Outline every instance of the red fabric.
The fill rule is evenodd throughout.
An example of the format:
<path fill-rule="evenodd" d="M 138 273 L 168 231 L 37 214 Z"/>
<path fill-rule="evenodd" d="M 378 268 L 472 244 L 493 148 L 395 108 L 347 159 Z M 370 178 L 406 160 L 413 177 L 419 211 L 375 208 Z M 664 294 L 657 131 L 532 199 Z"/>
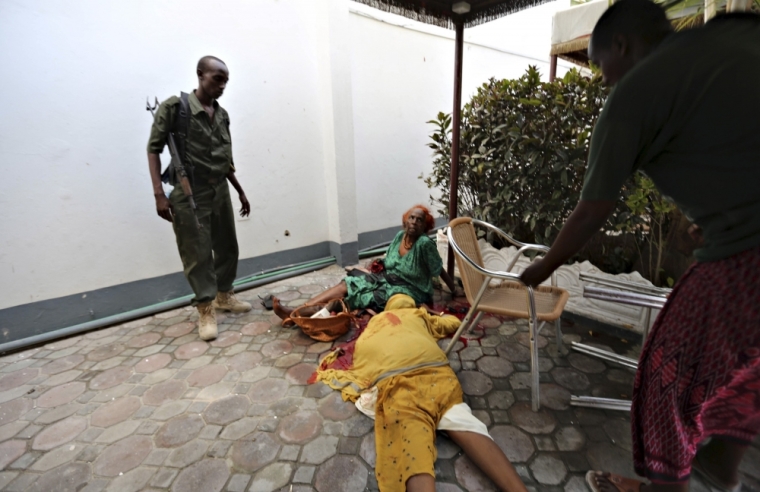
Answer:
<path fill-rule="evenodd" d="M 760 431 L 760 248 L 755 248 L 723 260 L 694 264 L 681 278 L 656 321 L 642 352 L 635 381 L 632 408 L 632 425 L 634 464 L 637 473 L 655 482 L 667 483 L 688 481 L 697 446 L 709 436 L 721 436 L 749 444 Z"/>

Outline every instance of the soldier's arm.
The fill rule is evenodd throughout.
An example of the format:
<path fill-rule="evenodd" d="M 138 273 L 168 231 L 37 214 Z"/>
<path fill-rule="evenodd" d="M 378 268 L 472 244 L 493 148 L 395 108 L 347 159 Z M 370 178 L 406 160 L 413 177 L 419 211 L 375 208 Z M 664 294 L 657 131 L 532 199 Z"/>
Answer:
<path fill-rule="evenodd" d="M 239 198 L 241 202 L 241 208 L 240 213 L 241 217 L 247 217 L 250 213 L 250 204 L 248 201 L 244 191 L 237 179 L 234 171 L 231 170 L 227 175 L 228 180 L 239 194 Z"/>
<path fill-rule="evenodd" d="M 160 154 L 163 150 L 165 143 L 173 122 L 174 108 L 179 98 L 173 97 L 161 104 L 156 113 L 148 144 L 148 158 L 149 170 L 154 196 L 156 203 L 156 210 L 158 215 L 169 222 L 173 222 L 173 213 L 171 205 L 163 190 L 161 179 L 161 165 Z"/>

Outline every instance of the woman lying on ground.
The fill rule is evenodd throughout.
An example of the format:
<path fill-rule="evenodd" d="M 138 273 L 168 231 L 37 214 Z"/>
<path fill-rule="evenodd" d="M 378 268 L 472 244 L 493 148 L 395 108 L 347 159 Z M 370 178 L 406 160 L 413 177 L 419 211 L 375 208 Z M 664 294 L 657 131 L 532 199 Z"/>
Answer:
<path fill-rule="evenodd" d="M 431 315 L 425 308 L 415 308 L 415 299 L 399 293 L 389 300 L 383 313 L 373 317 L 356 342 L 350 367 L 347 371 L 331 368 L 341 352 L 334 351 L 325 357 L 317 371 L 316 380 L 342 391 L 344 400 L 356 401 L 359 410 L 375 419 L 376 461 L 376 477 L 381 492 L 435 492 L 434 464 L 437 456 L 435 445 L 435 430 L 444 431 L 502 491 L 527 491 L 507 457 L 489 435 L 486 426 L 473 415 L 468 405 L 463 402 L 463 392 L 456 375 L 449 365 L 447 357 L 437 344 L 437 340 L 455 332 L 461 323 L 456 317 Z"/>
<path fill-rule="evenodd" d="M 406 212 L 402 218 L 403 230 L 398 233 L 389 247 L 384 262 L 384 271 L 380 273 L 346 277 L 338 284 L 307 301 L 304 305 L 309 305 L 344 298 L 351 310 L 370 308 L 380 311 L 391 296 L 401 293 L 411 296 L 418 304 L 432 303 L 433 289 L 432 280 L 440 276 L 454 296 L 464 296 L 463 292 L 442 267 L 442 261 L 438 253 L 436 243 L 426 235 L 434 226 L 434 219 L 425 206 L 417 205 Z M 274 311 L 283 321 L 289 317 L 294 308 L 282 306 L 276 296 L 273 300 Z M 305 310 L 301 310 L 301 315 L 309 315 Z"/>

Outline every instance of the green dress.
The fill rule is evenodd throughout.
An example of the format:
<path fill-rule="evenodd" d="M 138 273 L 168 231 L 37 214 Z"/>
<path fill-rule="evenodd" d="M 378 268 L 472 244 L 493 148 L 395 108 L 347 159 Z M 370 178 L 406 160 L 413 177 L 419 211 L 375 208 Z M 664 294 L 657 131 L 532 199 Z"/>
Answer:
<path fill-rule="evenodd" d="M 432 302 L 433 290 L 432 279 L 438 277 L 442 270 L 442 261 L 438 252 L 435 242 L 426 236 L 421 236 L 415 243 L 409 252 L 402 257 L 399 253 L 399 248 L 404 236 L 404 231 L 400 231 L 389 246 L 384 260 L 385 270 L 382 274 L 355 277 L 349 276 L 344 279 L 348 289 L 346 301 L 351 309 L 361 309 L 369 307 L 377 309 L 382 309 L 389 298 L 396 294 L 402 293 L 411 296 L 418 304 Z"/>

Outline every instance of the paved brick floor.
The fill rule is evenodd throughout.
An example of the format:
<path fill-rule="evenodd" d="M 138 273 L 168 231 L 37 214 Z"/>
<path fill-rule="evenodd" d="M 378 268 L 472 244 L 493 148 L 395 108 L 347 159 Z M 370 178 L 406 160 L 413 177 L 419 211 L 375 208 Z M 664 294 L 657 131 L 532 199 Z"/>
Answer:
<path fill-rule="evenodd" d="M 317 343 L 294 330 L 280 328 L 273 316 L 258 304 L 252 313 L 221 317 L 219 338 L 211 343 L 200 342 L 194 329 L 196 315 L 192 309 L 181 309 L 56 342 L 0 358 L 0 489 L 10 491 L 128 491 L 147 490 L 200 491 L 290 491 L 349 492 L 378 489 L 373 475 L 374 453 L 373 423 L 323 385 L 305 385 L 319 358 L 332 344 Z M 529 361 L 526 324 L 485 318 L 474 339 L 451 355 L 451 364 L 459 375 L 469 403 L 534 491 L 586 491 L 582 476 L 591 467 L 631 475 L 629 414 L 569 407 L 570 393 L 614 397 L 629 396 L 633 373 L 578 354 L 558 355 L 550 329 L 541 340 L 542 411 L 533 414 L 529 406 Z M 440 492 L 495 490 L 451 441 L 439 436 L 437 471 Z M 260 292 L 273 292 L 294 305 L 340 280 L 343 271 L 334 267 L 241 294 L 252 302 Z M 565 341 L 581 339 L 633 355 L 638 348 L 604 336 L 592 336 L 582 326 L 564 326 Z M 760 448 L 754 447 L 743 463 L 744 490 L 760 491 Z M 693 490 L 709 490 L 695 480 Z"/>

